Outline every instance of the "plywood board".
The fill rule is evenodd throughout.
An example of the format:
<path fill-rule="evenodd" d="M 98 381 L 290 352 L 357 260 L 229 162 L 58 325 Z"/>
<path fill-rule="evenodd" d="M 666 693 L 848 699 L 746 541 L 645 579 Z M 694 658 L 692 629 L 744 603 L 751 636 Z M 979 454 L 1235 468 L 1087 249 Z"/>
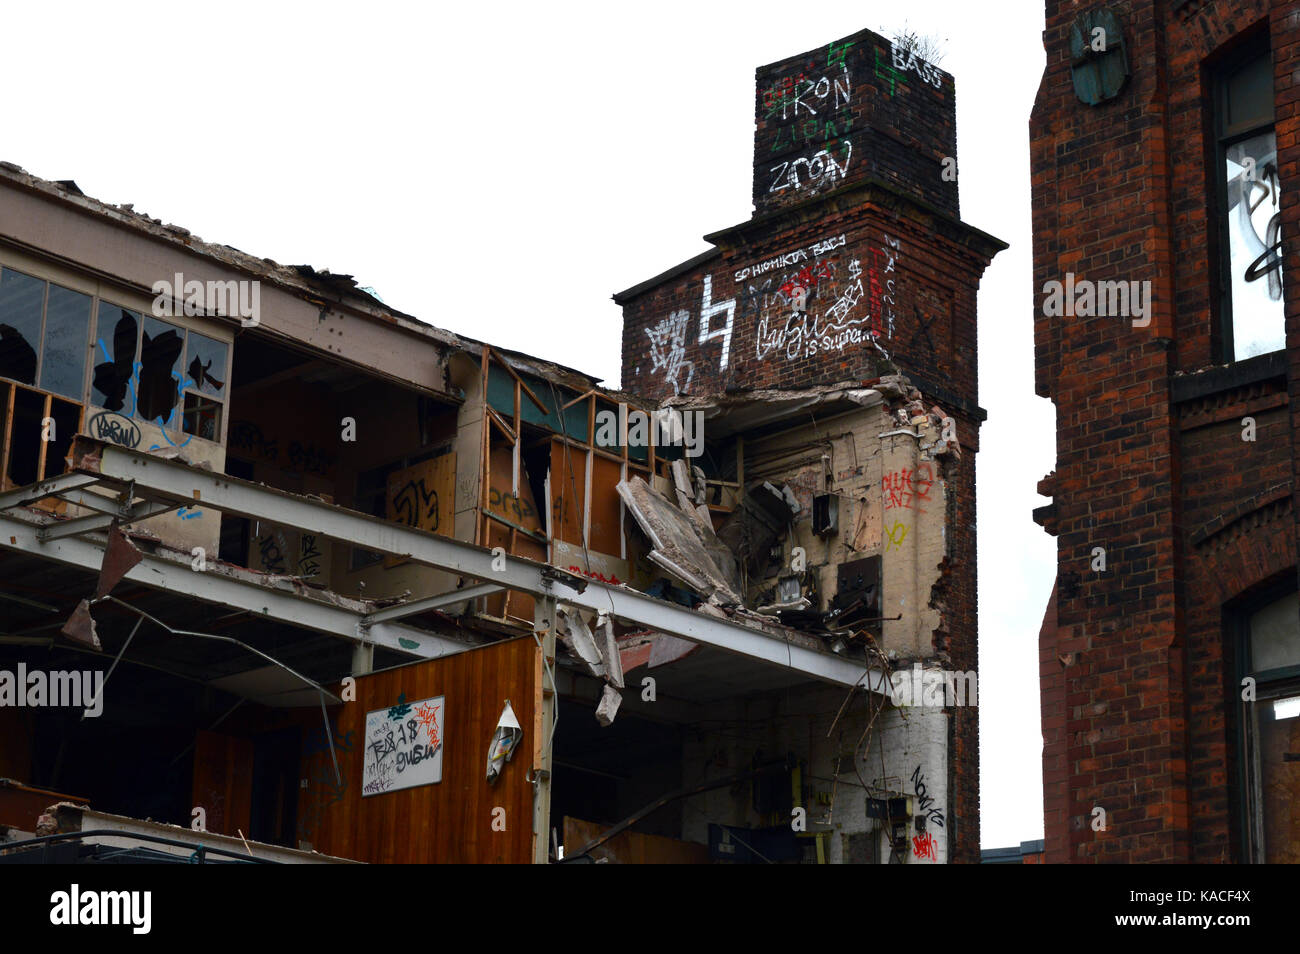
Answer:
<path fill-rule="evenodd" d="M 387 519 L 406 526 L 449 536 L 454 535 L 456 456 L 453 451 L 429 460 L 395 471 L 388 477 L 385 510 Z M 385 559 L 385 566 L 393 566 L 404 561 L 401 556 L 390 556 Z"/>
<path fill-rule="evenodd" d="M 299 714 L 305 730 L 302 774 L 305 785 L 299 794 L 298 843 L 324 853 L 370 863 L 528 863 L 532 857 L 532 788 L 525 776 L 538 765 L 526 755 L 535 750 L 542 678 L 541 652 L 531 635 L 356 678 L 355 699 L 330 709 L 331 733 L 322 732 L 320 712 Z M 444 697 L 447 714 L 442 726 L 442 781 L 365 797 L 362 792 L 366 716 L 400 699 L 425 700 Z M 505 700 L 509 699 L 526 734 L 513 760 L 505 765 L 495 784 L 486 780 L 486 764 L 489 745 Z M 333 758 L 337 757 L 340 775 L 336 778 Z"/>

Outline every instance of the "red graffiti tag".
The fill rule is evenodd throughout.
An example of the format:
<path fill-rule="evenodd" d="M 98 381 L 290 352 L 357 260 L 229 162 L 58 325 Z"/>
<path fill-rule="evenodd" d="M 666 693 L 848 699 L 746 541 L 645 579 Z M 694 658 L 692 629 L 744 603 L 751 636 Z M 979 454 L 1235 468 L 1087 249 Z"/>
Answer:
<path fill-rule="evenodd" d="M 416 708 L 416 716 L 421 725 L 426 728 L 430 745 L 435 747 L 440 743 L 437 728 L 437 705 L 421 705 Z"/>
<path fill-rule="evenodd" d="M 585 575 L 589 578 L 613 585 L 621 585 L 621 581 L 617 579 L 616 575 L 612 575 L 608 577 L 598 571 L 593 570 L 585 573 L 580 566 L 572 565 L 567 569 L 571 572 Z"/>
<path fill-rule="evenodd" d="M 915 470 L 905 468 L 885 474 L 882 480 L 882 493 L 885 509 L 904 508 L 919 513 L 926 512 L 919 504 L 930 500 L 930 492 L 934 482 L 931 463 L 920 463 Z"/>
<path fill-rule="evenodd" d="M 913 837 L 913 850 L 917 858 L 928 858 L 933 861 L 937 861 L 936 847 L 932 835 L 928 832 Z"/>

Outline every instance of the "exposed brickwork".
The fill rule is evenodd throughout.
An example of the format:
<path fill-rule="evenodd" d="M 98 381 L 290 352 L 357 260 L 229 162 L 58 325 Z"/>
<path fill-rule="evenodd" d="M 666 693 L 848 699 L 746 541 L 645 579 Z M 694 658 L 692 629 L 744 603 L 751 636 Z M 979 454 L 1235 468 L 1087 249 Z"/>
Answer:
<path fill-rule="evenodd" d="M 931 599 L 943 612 L 943 625 L 933 633 L 933 649 L 959 671 L 977 669 L 975 461 L 980 421 L 976 351 L 976 291 L 984 268 L 1004 244 L 958 220 L 956 182 L 944 178 L 943 157 L 956 159 L 953 78 L 894 50 L 889 41 L 867 31 L 757 71 L 754 192 L 758 214 L 748 222 L 706 237 L 713 251 L 615 297 L 624 311 L 622 386 L 652 400 L 682 393 L 697 395 L 875 379 L 899 369 L 912 378 L 929 404 L 938 404 L 955 419 L 964 456 L 945 473 L 954 491 L 948 559 Z M 949 777 L 952 861 L 979 862 L 978 709 L 952 708 Z M 798 166 L 799 186 L 772 190 L 774 167 L 824 150 L 820 168 L 811 160 Z M 830 171 L 852 147 L 845 175 Z"/>
<path fill-rule="evenodd" d="M 867 30 L 815 50 L 758 68 L 756 75 L 754 205 L 759 212 L 792 205 L 845 183 L 874 178 L 917 196 L 955 218 L 959 214 L 956 175 L 942 176 L 944 159 L 956 159 L 954 78 L 914 54 Z"/>
<path fill-rule="evenodd" d="M 1055 500 L 1045 524 L 1058 538 L 1058 581 L 1040 639 L 1046 861 L 1241 861 L 1237 815 L 1234 656 L 1224 614 L 1269 583 L 1295 573 L 1294 431 L 1282 376 L 1188 390 L 1187 375 L 1221 361 L 1215 144 L 1210 112 L 1212 66 L 1266 29 L 1272 46 L 1284 237 L 1298 227 L 1296 78 L 1300 76 L 1300 4 L 1259 1 L 1186 4 L 1177 10 L 1145 0 L 1110 5 L 1124 17 L 1132 78 L 1117 98 L 1094 108 L 1076 99 L 1071 82 L 1068 34 L 1077 6 L 1051 0 L 1046 5 L 1047 67 L 1031 119 L 1035 301 L 1042 305 L 1044 283 L 1064 280 L 1067 271 L 1091 280 L 1151 280 L 1154 301 L 1149 328 L 1115 317 L 1035 317 L 1036 390 L 1056 403 L 1058 461 L 1049 485 Z M 1296 387 L 1300 339 L 1299 272 L 1291 254 L 1284 278 L 1291 388 Z M 1256 417 L 1257 441 L 1243 442 L 1241 418 Z M 1106 548 L 1107 571 L 1092 570 L 1093 547 Z M 1093 808 L 1106 809 L 1107 830 L 1093 831 Z"/>

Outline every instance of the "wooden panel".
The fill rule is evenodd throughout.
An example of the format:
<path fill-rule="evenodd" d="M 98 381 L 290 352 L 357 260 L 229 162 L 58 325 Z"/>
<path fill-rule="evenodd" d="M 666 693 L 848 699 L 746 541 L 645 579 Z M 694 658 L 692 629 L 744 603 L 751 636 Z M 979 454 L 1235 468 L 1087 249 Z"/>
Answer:
<path fill-rule="evenodd" d="M 595 454 L 593 461 L 590 508 L 589 548 L 618 558 L 622 556 L 621 535 L 621 500 L 615 488 L 622 478 L 622 464 Z"/>
<path fill-rule="evenodd" d="M 532 850 L 532 786 L 525 780 L 535 740 L 526 737 L 493 786 L 485 780 L 488 746 L 505 700 L 509 698 L 520 722 L 534 736 L 541 695 L 541 658 L 535 641 L 529 636 L 356 679 L 356 699 L 332 710 L 335 749 L 343 781 L 336 783 L 330 754 L 326 745 L 309 744 L 304 750 L 304 777 L 309 781 L 299 800 L 299 838 L 317 851 L 371 863 L 528 863 Z M 396 703 L 445 696 L 442 782 L 362 797 L 362 784 L 365 713 Z M 493 829 L 495 807 L 503 809 L 504 831 Z"/>
<path fill-rule="evenodd" d="M 238 837 L 241 831 L 246 838 L 250 829 L 252 772 L 254 745 L 250 740 L 200 730 L 196 735 L 192 796 L 193 806 L 204 808 L 206 815 L 206 831 Z"/>
<path fill-rule="evenodd" d="M 502 547 L 507 553 L 544 563 L 547 559 L 547 545 L 513 528 L 518 527 L 539 534 L 543 532 L 541 518 L 529 482 L 521 476 L 516 493 L 512 482 L 513 452 L 511 446 L 499 446 L 492 449 L 487 511 L 501 517 L 505 522 L 487 518 L 486 545 L 491 548 Z M 525 622 L 531 628 L 533 617 L 533 598 L 525 594 L 510 592 L 487 598 L 487 614 L 498 617 L 508 616 Z"/>
<path fill-rule="evenodd" d="M 553 440 L 551 446 L 550 482 L 552 537 L 564 542 L 581 546 L 585 492 L 586 452 L 578 448 L 568 447 L 560 440 Z"/>
<path fill-rule="evenodd" d="M 411 527 L 449 536 L 453 535 L 454 520 L 456 456 L 453 451 L 397 471 L 388 476 L 385 511 L 388 520 Z M 391 567 L 406 561 L 404 557 L 390 555 L 385 558 L 385 567 Z"/>
<path fill-rule="evenodd" d="M 596 859 L 605 858 L 609 864 L 710 864 L 708 846 L 700 844 L 628 830 L 618 834 L 591 852 L 591 856 Z M 565 817 L 563 826 L 565 854 L 577 851 L 608 829 L 607 825 Z"/>

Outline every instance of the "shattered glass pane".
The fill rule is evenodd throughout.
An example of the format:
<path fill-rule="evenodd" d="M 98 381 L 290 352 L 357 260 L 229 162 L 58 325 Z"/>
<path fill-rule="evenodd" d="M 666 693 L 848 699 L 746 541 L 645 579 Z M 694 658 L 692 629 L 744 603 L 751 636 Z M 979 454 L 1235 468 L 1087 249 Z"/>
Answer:
<path fill-rule="evenodd" d="M 0 272 L 0 375 L 25 384 L 35 384 L 45 282 L 6 268 Z"/>
<path fill-rule="evenodd" d="M 127 413 L 133 413 L 135 409 L 133 372 L 140 315 L 117 306 L 101 301 L 98 309 L 95 354 L 102 361 L 94 366 L 92 381 L 92 402 L 109 410 L 120 411 L 127 406 L 128 393 L 131 399 Z"/>
<path fill-rule="evenodd" d="M 186 372 L 189 378 L 185 386 L 198 390 L 204 394 L 221 399 L 225 395 L 227 351 L 227 345 L 191 331 L 189 334 Z"/>
<path fill-rule="evenodd" d="M 145 316 L 140 353 L 140 366 L 138 376 L 138 416 L 170 428 L 176 428 L 180 424 L 176 411 L 181 391 L 180 365 L 184 344 L 184 330 L 151 317 Z"/>

